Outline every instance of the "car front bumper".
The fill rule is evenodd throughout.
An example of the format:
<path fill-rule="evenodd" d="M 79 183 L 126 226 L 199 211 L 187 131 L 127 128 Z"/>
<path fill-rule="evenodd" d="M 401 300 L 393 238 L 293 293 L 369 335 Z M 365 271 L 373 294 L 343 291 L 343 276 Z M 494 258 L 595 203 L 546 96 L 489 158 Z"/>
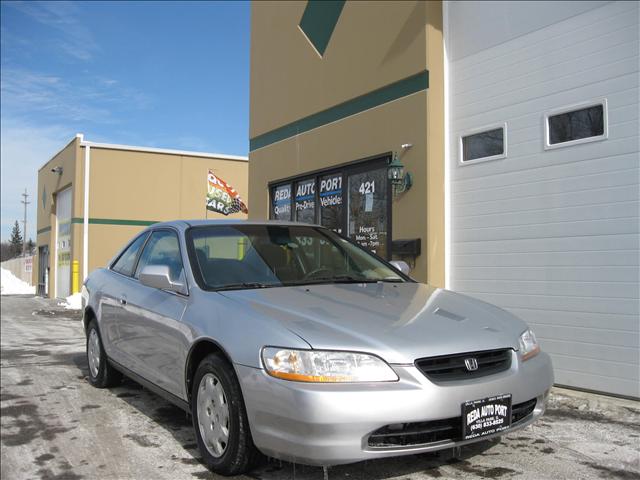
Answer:
<path fill-rule="evenodd" d="M 375 447 L 369 445 L 369 436 L 375 431 L 390 424 L 413 423 L 460 417 L 462 403 L 505 393 L 512 393 L 512 406 L 535 399 L 537 403 L 532 413 L 516 423 L 509 429 L 493 436 L 505 434 L 528 425 L 543 414 L 548 394 L 553 382 L 553 372 L 550 357 L 543 352 L 523 363 L 514 351 L 510 370 L 471 380 L 435 384 L 413 365 L 391 365 L 400 378 L 398 382 L 350 384 L 315 384 L 287 381 L 271 377 L 263 370 L 235 364 L 241 385 L 254 443 L 264 453 L 273 457 L 310 465 L 336 465 L 370 459 L 433 451 L 460 446 L 490 438 L 490 436 L 464 441 L 447 440 L 413 445 Z"/>

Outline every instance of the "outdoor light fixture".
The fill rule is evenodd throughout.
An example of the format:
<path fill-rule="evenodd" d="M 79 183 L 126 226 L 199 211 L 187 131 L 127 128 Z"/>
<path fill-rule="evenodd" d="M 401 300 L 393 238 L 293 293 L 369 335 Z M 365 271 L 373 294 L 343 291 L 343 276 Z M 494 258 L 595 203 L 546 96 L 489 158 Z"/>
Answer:
<path fill-rule="evenodd" d="M 396 196 L 409 190 L 412 185 L 412 174 L 404 171 L 404 166 L 400 161 L 396 153 L 394 152 L 393 158 L 388 167 L 388 177 L 392 185 L 394 196 Z"/>
<path fill-rule="evenodd" d="M 63 171 L 63 167 L 61 166 L 57 166 L 51 169 L 52 174 L 53 173 L 55 173 L 59 175 L 62 175 Z"/>

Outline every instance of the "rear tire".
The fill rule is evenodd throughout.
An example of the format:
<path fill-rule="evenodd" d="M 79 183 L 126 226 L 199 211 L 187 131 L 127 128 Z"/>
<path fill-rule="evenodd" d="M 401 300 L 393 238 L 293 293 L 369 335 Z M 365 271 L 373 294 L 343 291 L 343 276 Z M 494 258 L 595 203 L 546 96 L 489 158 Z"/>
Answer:
<path fill-rule="evenodd" d="M 94 387 L 101 388 L 106 388 L 118 385 L 122 379 L 122 374 L 111 366 L 103 346 L 100 334 L 95 319 L 90 321 L 87 330 L 87 341 L 86 345 L 87 359 L 89 367 L 89 373 L 88 377 L 89 381 Z"/>
<path fill-rule="evenodd" d="M 199 449 L 206 466 L 216 473 L 229 476 L 245 473 L 256 463 L 260 455 L 253 443 L 240 386 L 232 367 L 225 358 L 218 354 L 210 354 L 202 360 L 196 371 L 192 385 L 191 408 L 193 423 Z"/>

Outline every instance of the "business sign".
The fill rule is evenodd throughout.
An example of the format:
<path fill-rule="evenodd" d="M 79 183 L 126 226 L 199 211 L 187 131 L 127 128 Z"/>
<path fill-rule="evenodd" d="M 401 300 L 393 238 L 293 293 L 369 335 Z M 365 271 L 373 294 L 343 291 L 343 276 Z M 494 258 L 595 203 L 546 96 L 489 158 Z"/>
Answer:
<path fill-rule="evenodd" d="M 206 202 L 207 210 L 213 211 L 225 215 L 240 212 L 247 214 L 248 210 L 237 191 L 223 180 L 215 175 L 210 169 L 208 172 L 208 186 Z"/>

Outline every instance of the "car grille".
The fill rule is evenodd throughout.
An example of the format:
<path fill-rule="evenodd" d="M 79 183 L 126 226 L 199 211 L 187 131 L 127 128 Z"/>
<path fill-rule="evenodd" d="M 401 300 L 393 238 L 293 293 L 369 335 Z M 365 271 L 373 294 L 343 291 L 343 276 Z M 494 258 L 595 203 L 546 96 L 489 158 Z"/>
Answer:
<path fill-rule="evenodd" d="M 415 361 L 416 367 L 427 377 L 435 382 L 441 382 L 482 377 L 507 370 L 511 367 L 512 349 L 502 349 L 500 350 L 493 350 L 425 358 L 419 359 Z M 477 363 L 477 370 L 469 371 L 465 364 L 465 360 L 471 358 L 475 359 Z"/>
<path fill-rule="evenodd" d="M 523 420 L 529 416 L 534 410 L 536 405 L 536 398 L 528 401 L 512 406 L 512 425 Z"/>
<path fill-rule="evenodd" d="M 404 423 L 388 425 L 373 432 L 368 439 L 368 446 L 374 448 L 399 447 L 421 445 L 446 441 L 462 441 L 462 416 L 451 418 L 424 422 Z M 533 413 L 536 403 L 535 399 L 512 406 L 512 426 L 524 420 Z"/>

